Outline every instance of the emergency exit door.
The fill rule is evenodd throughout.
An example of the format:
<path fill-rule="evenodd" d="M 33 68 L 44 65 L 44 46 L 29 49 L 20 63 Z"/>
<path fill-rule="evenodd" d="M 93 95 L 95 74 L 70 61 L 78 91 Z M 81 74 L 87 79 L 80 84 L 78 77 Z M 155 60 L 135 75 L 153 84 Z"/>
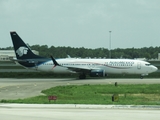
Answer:
<path fill-rule="evenodd" d="M 141 69 L 141 63 L 137 63 L 137 69 Z"/>

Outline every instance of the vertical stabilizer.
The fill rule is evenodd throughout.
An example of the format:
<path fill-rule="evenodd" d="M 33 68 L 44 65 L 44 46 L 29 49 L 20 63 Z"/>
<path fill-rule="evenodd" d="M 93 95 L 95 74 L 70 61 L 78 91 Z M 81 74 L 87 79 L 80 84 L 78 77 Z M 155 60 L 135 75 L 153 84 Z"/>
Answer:
<path fill-rule="evenodd" d="M 43 58 L 39 56 L 34 54 L 31 50 L 24 42 L 15 31 L 11 32 L 10 33 L 12 40 L 15 52 L 17 59 L 30 59 L 41 58 Z"/>

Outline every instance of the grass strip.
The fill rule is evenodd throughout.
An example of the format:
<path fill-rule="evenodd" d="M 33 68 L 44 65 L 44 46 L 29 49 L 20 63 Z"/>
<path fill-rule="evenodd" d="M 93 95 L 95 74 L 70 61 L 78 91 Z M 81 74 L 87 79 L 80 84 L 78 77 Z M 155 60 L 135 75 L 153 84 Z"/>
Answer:
<path fill-rule="evenodd" d="M 93 85 L 87 84 L 85 85 L 73 85 L 59 86 L 51 88 L 46 90 L 42 90 L 42 93 L 44 93 L 44 95 L 28 98 L 24 99 L 12 100 L 1 100 L 2 103 L 30 103 L 49 104 L 103 104 L 108 105 L 106 104 L 123 105 L 160 105 L 160 84 L 128 84 L 115 86 L 110 84 L 104 85 Z M 48 96 L 57 96 L 57 100 L 49 102 L 48 100 Z M 112 101 L 113 95 L 116 95 L 114 94 L 118 95 L 118 100 L 115 102 Z"/>

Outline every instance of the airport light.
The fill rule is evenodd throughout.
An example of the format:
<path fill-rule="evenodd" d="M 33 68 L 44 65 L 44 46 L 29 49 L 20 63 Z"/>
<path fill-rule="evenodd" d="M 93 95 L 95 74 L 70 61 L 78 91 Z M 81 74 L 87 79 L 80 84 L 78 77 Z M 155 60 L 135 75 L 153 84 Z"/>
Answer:
<path fill-rule="evenodd" d="M 109 31 L 109 35 L 110 33 L 109 38 L 110 41 L 109 46 L 109 50 L 110 48 L 109 54 L 109 58 L 111 58 L 111 32 L 113 31 Z"/>

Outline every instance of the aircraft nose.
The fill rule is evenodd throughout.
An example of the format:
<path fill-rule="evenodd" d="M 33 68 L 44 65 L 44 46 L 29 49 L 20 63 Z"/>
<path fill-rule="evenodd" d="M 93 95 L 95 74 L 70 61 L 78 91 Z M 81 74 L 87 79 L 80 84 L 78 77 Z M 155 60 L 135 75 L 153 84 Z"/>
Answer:
<path fill-rule="evenodd" d="M 153 70 L 154 72 L 158 70 L 158 68 L 154 66 L 153 65 Z"/>

